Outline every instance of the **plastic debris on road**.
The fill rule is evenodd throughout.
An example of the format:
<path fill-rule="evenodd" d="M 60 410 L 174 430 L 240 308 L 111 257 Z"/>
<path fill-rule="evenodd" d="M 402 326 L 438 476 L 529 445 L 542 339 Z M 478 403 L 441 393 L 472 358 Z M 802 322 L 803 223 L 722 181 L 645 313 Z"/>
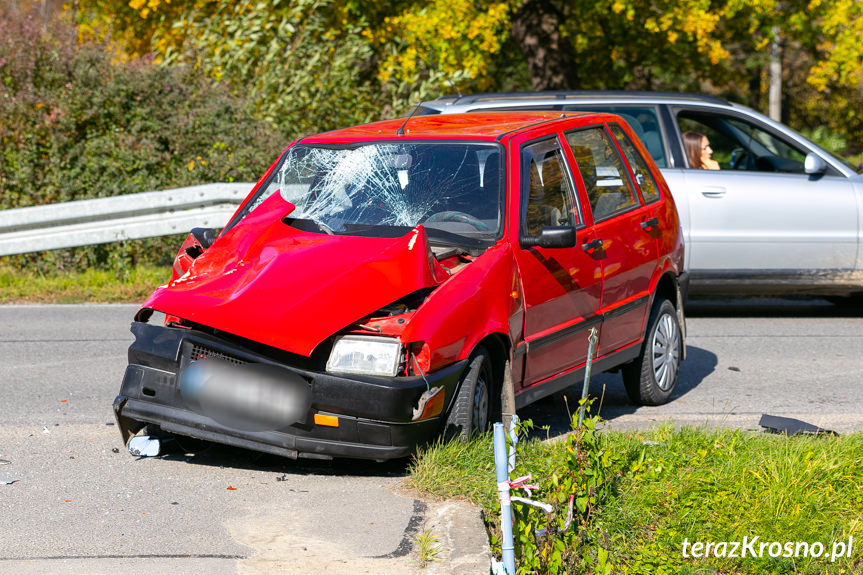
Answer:
<path fill-rule="evenodd" d="M 11 461 L 3 459 L 0 459 L 0 465 L 7 465 L 11 464 Z"/>
<path fill-rule="evenodd" d="M 154 457 L 159 455 L 161 447 L 159 439 L 148 436 L 135 436 L 129 441 L 128 448 L 132 455 L 140 457 Z"/>
<path fill-rule="evenodd" d="M 0 477 L 0 485 L 8 485 L 13 484 L 18 481 L 10 478 L 4 478 Z"/>
<path fill-rule="evenodd" d="M 816 435 L 820 434 L 831 435 L 839 435 L 835 431 L 824 429 L 806 422 L 792 418 L 762 414 L 759 425 L 765 428 L 768 432 L 780 434 L 783 433 L 789 436 L 800 434 L 807 435 Z"/>

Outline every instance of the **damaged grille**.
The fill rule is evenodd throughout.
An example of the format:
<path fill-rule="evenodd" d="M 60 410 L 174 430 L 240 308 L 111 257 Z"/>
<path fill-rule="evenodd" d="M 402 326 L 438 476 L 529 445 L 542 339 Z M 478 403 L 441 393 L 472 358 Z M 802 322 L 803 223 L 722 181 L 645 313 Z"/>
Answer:
<path fill-rule="evenodd" d="M 235 365 L 244 365 L 248 362 L 235 357 L 202 345 L 197 344 L 193 344 L 189 357 L 190 363 L 205 358 L 217 358 L 226 361 Z"/>

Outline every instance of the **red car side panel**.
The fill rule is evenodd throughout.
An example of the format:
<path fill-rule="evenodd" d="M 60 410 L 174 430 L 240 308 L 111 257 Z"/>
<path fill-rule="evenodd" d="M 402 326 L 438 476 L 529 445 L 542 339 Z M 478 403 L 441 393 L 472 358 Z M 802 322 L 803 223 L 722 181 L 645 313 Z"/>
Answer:
<path fill-rule="evenodd" d="M 656 240 L 639 225 L 650 216 L 650 207 L 640 207 L 596 224 L 595 229 L 597 237 L 603 240 L 604 263 L 603 268 L 602 313 L 608 315 L 602 326 L 599 344 L 599 356 L 604 355 L 641 339 L 642 327 L 650 305 L 651 279 L 656 276 L 657 266 Z"/>
<path fill-rule="evenodd" d="M 428 343 L 432 351 L 430 370 L 434 370 L 454 361 L 466 358 L 477 343 L 490 334 L 497 333 L 506 336 L 511 342 L 520 340 L 522 336 L 523 306 L 519 286 L 520 282 L 510 246 L 504 242 L 490 249 L 432 293 L 426 302 L 420 307 L 403 332 L 402 340 L 406 342 L 422 341 Z"/>

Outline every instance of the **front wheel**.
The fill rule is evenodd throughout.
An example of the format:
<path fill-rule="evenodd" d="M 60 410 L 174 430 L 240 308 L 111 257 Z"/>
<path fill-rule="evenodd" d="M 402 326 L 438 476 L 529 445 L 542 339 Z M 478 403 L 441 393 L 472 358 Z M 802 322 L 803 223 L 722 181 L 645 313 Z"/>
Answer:
<path fill-rule="evenodd" d="M 489 427 L 491 419 L 495 414 L 494 406 L 496 397 L 491 358 L 487 351 L 481 346 L 475 349 L 470 358 L 468 366 L 461 378 L 459 388 L 446 422 L 445 435 L 447 439 L 459 439 L 467 442 L 473 435 L 486 431 Z"/>
<path fill-rule="evenodd" d="M 683 343 L 677 311 L 671 302 L 662 298 L 655 303 L 651 312 L 644 342 L 640 353 L 637 359 L 622 368 L 623 379 L 627 394 L 632 402 L 642 405 L 661 405 L 668 401 L 677 383 Z"/>

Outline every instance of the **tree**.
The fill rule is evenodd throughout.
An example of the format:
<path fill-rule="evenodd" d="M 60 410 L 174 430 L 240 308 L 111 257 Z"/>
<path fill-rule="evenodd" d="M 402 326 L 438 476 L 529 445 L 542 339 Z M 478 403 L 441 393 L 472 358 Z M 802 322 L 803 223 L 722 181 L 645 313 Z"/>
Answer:
<path fill-rule="evenodd" d="M 192 62 L 223 82 L 231 82 L 256 99 L 259 113 L 291 134 L 400 113 L 419 100 L 445 92 L 526 89 L 615 89 L 682 90 L 718 94 L 765 109 L 770 44 L 782 42 L 785 120 L 809 122 L 824 114 L 823 94 L 849 104 L 860 100 L 863 18 L 863 5 L 855 0 L 490 0 L 280 0 L 258 4 L 245 0 L 130 0 L 77 0 L 94 30 L 111 22 L 113 41 L 130 55 L 152 52 L 162 63 Z M 856 112 L 826 110 L 831 128 L 847 133 L 863 133 Z"/>
<path fill-rule="evenodd" d="M 564 18 L 564 11 L 550 0 L 524 0 L 514 13 L 512 20 L 512 36 L 519 47 L 529 71 L 533 90 L 554 90 L 575 89 L 579 87 L 579 69 L 571 43 L 561 30 Z"/>

